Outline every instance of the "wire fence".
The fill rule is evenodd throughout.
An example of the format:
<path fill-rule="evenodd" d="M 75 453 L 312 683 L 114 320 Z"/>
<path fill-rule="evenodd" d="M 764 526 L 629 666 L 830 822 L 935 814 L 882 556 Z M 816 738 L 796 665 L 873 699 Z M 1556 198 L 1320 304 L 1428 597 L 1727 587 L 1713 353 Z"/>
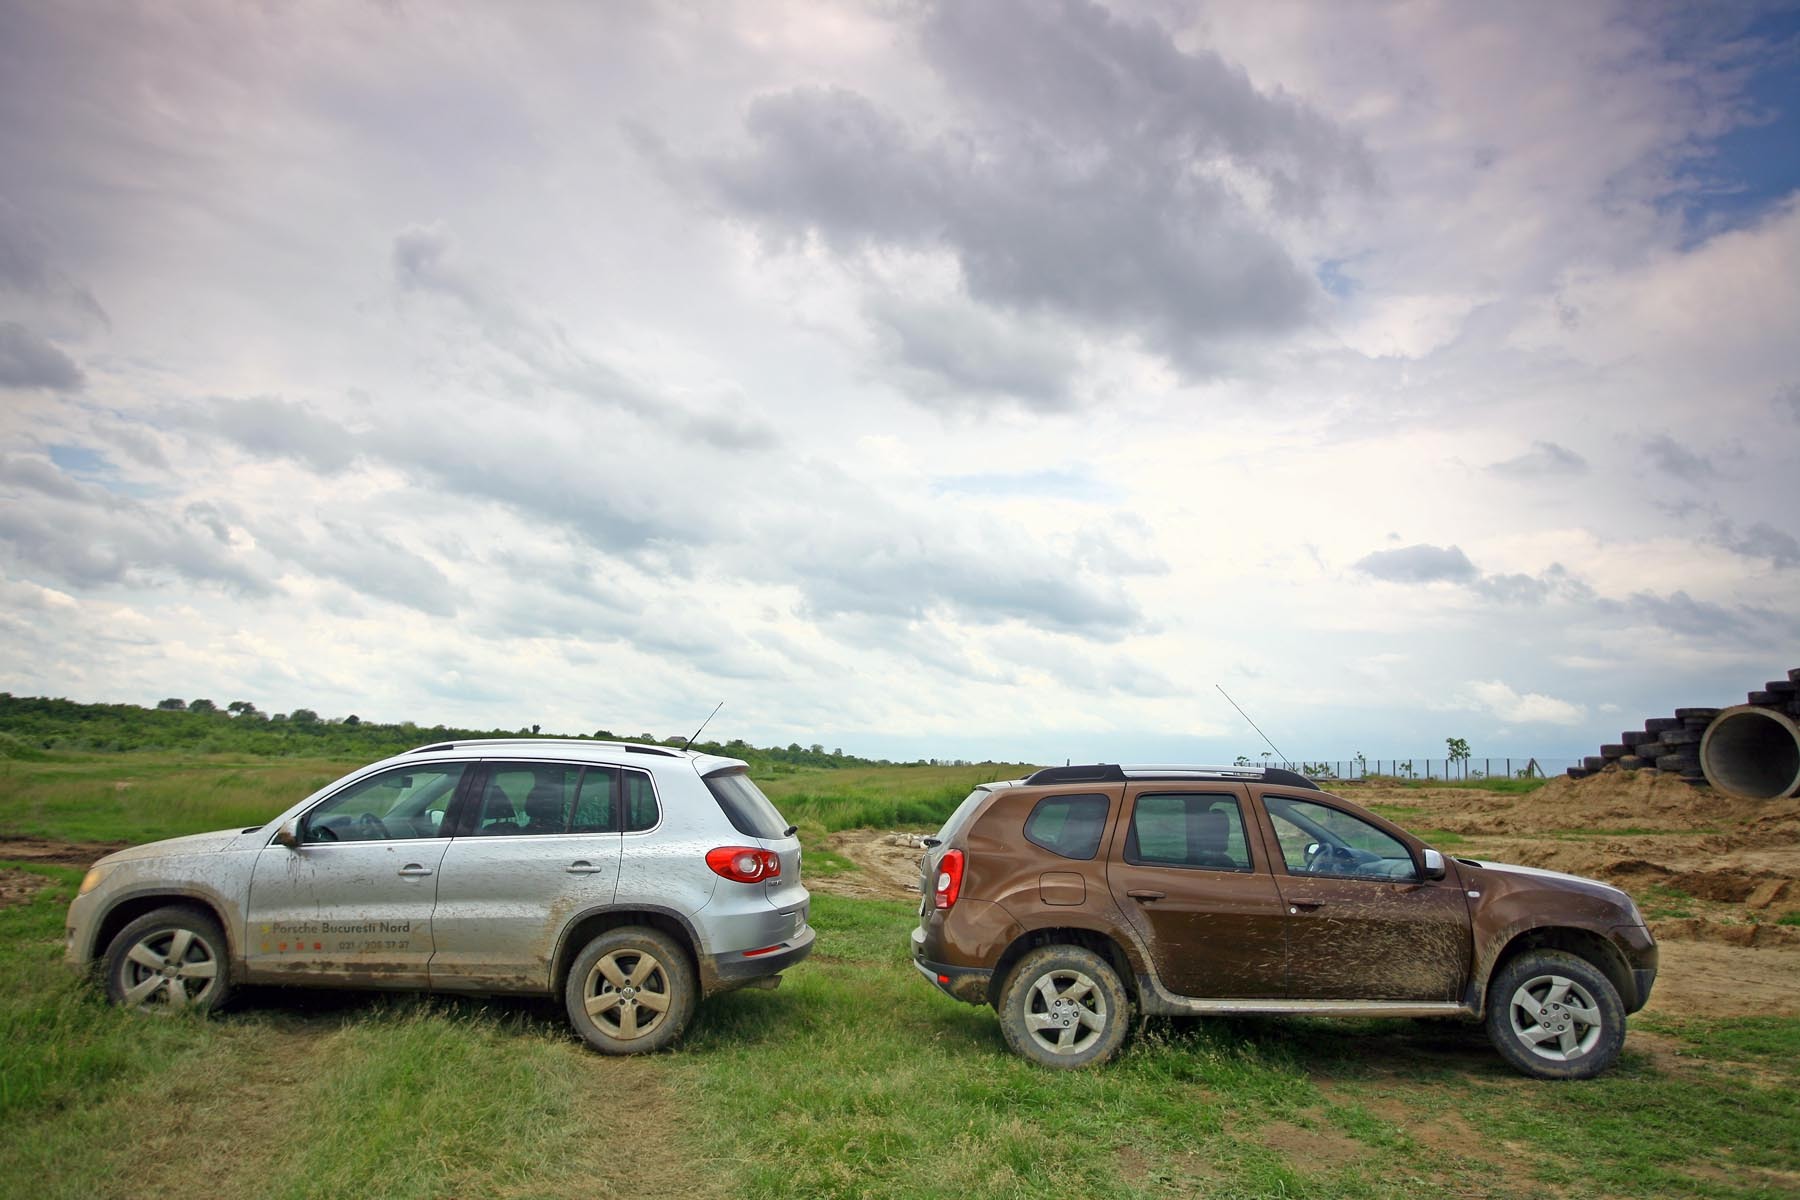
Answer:
<path fill-rule="evenodd" d="M 1583 766 L 1582 759 L 1565 757 L 1471 757 L 1464 759 L 1432 758 L 1281 761 L 1265 755 L 1255 760 L 1239 759 L 1239 765 L 1281 767 L 1321 780 L 1355 781 L 1375 777 L 1414 780 L 1444 780 L 1448 781 L 1501 778 L 1545 778 L 1564 773 L 1568 768 Z"/>

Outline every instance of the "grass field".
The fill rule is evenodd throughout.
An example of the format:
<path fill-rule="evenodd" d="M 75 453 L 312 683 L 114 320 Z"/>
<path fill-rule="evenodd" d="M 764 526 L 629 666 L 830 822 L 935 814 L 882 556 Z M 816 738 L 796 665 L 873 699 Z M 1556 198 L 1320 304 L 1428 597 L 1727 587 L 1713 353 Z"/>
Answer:
<path fill-rule="evenodd" d="M 554 1004 L 259 990 L 216 1019 L 154 1020 L 110 1009 L 60 964 L 61 922 L 80 870 L 10 863 L 51 882 L 0 914 L 0 1197 L 105 1197 L 176 1191 L 232 1197 L 889 1196 L 1793 1196 L 1800 1187 L 1800 1020 L 1635 1021 L 1622 1064 L 1602 1080 L 1568 1086 L 1533 1082 L 1507 1071 L 1473 1028 L 1451 1024 L 1253 1020 L 1150 1022 L 1115 1065 L 1073 1076 L 1042 1071 L 1005 1052 L 992 1013 L 941 997 L 906 962 L 910 905 L 815 896 L 818 950 L 774 992 L 733 993 L 707 1002 L 678 1050 L 644 1059 L 605 1060 L 575 1043 Z M 338 772 L 333 763 L 183 762 L 121 758 L 20 763 L 0 783 L 0 833 L 126 841 L 260 820 Z M 880 815 L 956 802 L 971 781 L 968 767 L 931 779 L 909 768 L 896 780 L 783 778 L 769 788 L 790 818 L 830 828 L 861 804 Z"/>

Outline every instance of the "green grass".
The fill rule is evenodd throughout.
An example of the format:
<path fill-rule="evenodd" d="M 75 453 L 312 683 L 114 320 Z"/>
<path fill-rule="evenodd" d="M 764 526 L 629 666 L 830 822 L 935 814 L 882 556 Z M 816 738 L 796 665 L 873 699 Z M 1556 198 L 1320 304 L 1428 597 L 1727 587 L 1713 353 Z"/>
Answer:
<path fill-rule="evenodd" d="M 829 832 L 857 828 L 937 828 L 978 783 L 1018 777 L 1032 768 L 1015 764 L 980 764 L 960 767 L 883 767 L 801 771 L 771 779 L 758 778 L 759 785 L 790 821 Z"/>
<path fill-rule="evenodd" d="M 1775 924 L 1783 926 L 1800 926 L 1800 910 L 1784 913 L 1776 920 Z"/>
<path fill-rule="evenodd" d="M 52 756 L 39 762 L 2 761 L 0 772 L 0 837 L 25 835 L 72 841 L 145 841 L 237 826 L 258 825 L 361 763 L 316 759 L 207 758 L 176 753 L 137 753 L 100 756 Z"/>
<path fill-rule="evenodd" d="M 1260 1020 L 1152 1021 L 1107 1069 L 1069 1074 L 1040 1070 L 1006 1051 L 993 1014 L 940 996 L 906 962 L 909 904 L 815 897 L 819 950 L 774 992 L 738 992 L 708 1000 L 678 1050 L 647 1059 L 605 1060 L 572 1041 L 554 1004 L 259 990 L 216 1019 L 155 1020 L 110 1009 L 60 964 L 59 926 L 76 872 L 29 867 L 54 881 L 27 904 L 0 910 L 0 1011 L 14 1035 L 0 1042 L 0 1194 L 54 1197 L 133 1195 L 162 1170 L 194 1171 L 211 1194 L 258 1197 L 683 1195 L 896 1197 L 1081 1195 L 1348 1197 L 1553 1194 L 1777 1196 L 1800 1151 L 1800 1021 L 1785 1018 L 1647 1023 L 1682 1043 L 1678 1067 L 1664 1068 L 1633 1047 L 1608 1077 L 1575 1086 L 1529 1082 L 1504 1068 L 1473 1027 L 1388 1021 Z"/>
<path fill-rule="evenodd" d="M 256 989 L 219 1018 L 156 1020 L 112 1009 L 61 964 L 61 925 L 79 870 L 11 863 L 52 883 L 0 914 L 0 1198 L 144 1195 L 176 1176 L 190 1189 L 228 1197 L 919 1196 L 1163 1195 L 1325 1197 L 1570 1195 L 1764 1197 L 1792 1194 L 1800 1146 L 1800 1019 L 1633 1020 L 1682 1048 L 1653 1057 L 1631 1041 L 1613 1073 L 1582 1085 L 1531 1082 L 1506 1069 L 1475 1028 L 1453 1023 L 1257 1019 L 1149 1022 L 1106 1069 L 1068 1074 L 1040 1070 L 1006 1051 L 994 1014 L 941 996 L 906 961 L 912 905 L 814 896 L 817 951 L 773 992 L 747 991 L 711 998 L 676 1051 L 643 1059 L 602 1059 L 572 1039 L 556 1004 Z M 125 755 L 87 760 L 10 760 L 0 781 L 0 831 L 92 840 L 131 840 L 258 821 L 352 764 Z M 875 826 L 932 825 L 985 773 L 978 768 L 894 768 L 826 773 L 803 769 L 768 784 L 783 811 L 802 821 L 810 874 L 856 869 L 818 843 L 859 813 Z M 1663 886 L 1645 896 L 1676 914 L 1693 898 Z"/>
<path fill-rule="evenodd" d="M 1642 906 L 1645 917 L 1650 920 L 1691 918 L 1696 915 L 1693 909 L 1695 898 L 1686 892 L 1674 887 L 1662 884 L 1654 884 L 1644 890 Z"/>

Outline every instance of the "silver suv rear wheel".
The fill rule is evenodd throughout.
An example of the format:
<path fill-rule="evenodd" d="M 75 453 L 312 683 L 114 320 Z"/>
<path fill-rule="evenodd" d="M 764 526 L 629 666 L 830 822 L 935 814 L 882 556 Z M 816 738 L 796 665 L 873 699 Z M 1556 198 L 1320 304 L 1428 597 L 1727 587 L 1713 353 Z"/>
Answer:
<path fill-rule="evenodd" d="M 1098 1064 L 1112 1057 L 1124 1043 L 1131 1019 L 1131 1002 L 1116 972 L 1100 955 L 1079 946 L 1043 946 L 1025 955 L 1010 973 L 999 1004 L 1000 1027 L 1011 1049 L 1043 1065 L 1060 1068 L 1075 1068 Z"/>
<path fill-rule="evenodd" d="M 682 949 L 667 935 L 651 928 L 632 926 L 609 930 L 589 942 L 572 964 L 565 987 L 565 1004 L 573 1026 L 593 1048 L 609 1054 L 648 1053 L 668 1045 L 683 1032 L 695 1009 L 696 989 L 692 967 Z"/>

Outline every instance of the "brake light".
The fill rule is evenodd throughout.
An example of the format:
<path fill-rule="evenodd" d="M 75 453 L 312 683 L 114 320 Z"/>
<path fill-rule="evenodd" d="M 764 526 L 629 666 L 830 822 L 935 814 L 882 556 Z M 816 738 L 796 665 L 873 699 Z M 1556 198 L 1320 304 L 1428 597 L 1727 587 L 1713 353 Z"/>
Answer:
<path fill-rule="evenodd" d="M 953 849 L 946 852 L 939 861 L 935 889 L 935 909 L 946 910 L 954 905 L 959 895 L 964 869 L 964 856 L 962 851 Z"/>
<path fill-rule="evenodd" d="M 709 869 L 722 877 L 736 882 L 751 883 L 777 878 L 782 871 L 779 856 L 774 852 L 757 848 L 738 846 L 727 846 L 708 851 L 705 857 Z"/>

